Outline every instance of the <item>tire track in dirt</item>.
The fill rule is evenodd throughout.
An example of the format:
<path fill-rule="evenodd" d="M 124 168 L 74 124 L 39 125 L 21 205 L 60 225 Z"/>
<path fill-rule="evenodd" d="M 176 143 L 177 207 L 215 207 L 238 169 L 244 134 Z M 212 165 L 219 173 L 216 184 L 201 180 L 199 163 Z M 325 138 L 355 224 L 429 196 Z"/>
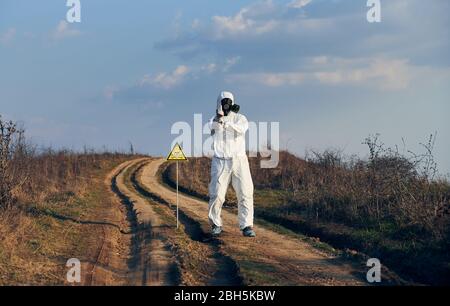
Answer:
<path fill-rule="evenodd" d="M 313 247 L 305 241 L 281 234 L 260 226 L 254 226 L 258 236 L 252 239 L 244 238 L 239 230 L 237 222 L 237 216 L 223 209 L 222 214 L 225 231 L 217 241 L 220 251 L 227 255 L 238 264 L 246 284 L 259 285 L 331 285 L 335 286 L 350 285 L 366 285 L 361 270 L 335 256 L 330 255 Z M 160 202 L 174 204 L 176 200 L 176 193 L 159 182 L 158 169 L 165 162 L 162 158 L 148 162 L 143 168 L 139 181 L 145 189 L 149 191 L 153 198 Z M 210 230 L 207 217 L 208 211 L 206 202 L 181 194 L 179 207 L 183 217 L 195 221 L 204 234 Z"/>
<path fill-rule="evenodd" d="M 101 234 L 102 240 L 94 263 L 92 263 L 92 268 L 89 275 L 89 284 L 92 285 L 95 283 L 95 273 L 97 266 L 99 266 L 100 259 L 104 251 L 106 242 L 106 232 L 104 226 L 105 225 L 101 225 Z"/>
<path fill-rule="evenodd" d="M 188 239 L 195 242 L 195 248 L 201 249 L 202 258 L 198 258 L 201 262 L 201 266 L 196 268 L 203 268 L 204 274 L 201 283 L 203 285 L 210 285 L 214 286 L 218 285 L 225 286 L 242 285 L 242 279 L 239 274 L 237 265 L 230 257 L 221 252 L 220 247 L 220 241 L 212 239 L 202 229 L 199 223 L 192 219 L 181 211 L 180 214 L 180 230 L 184 230 L 185 235 L 184 239 Z M 146 166 L 148 162 L 144 162 L 132 174 L 130 178 L 134 188 L 139 194 L 149 200 L 149 205 L 154 205 L 159 206 L 159 212 L 170 218 L 172 225 L 176 222 L 175 215 L 175 210 L 170 207 L 169 203 L 165 202 L 147 190 L 142 185 L 142 169 Z M 185 247 L 184 252 L 191 251 Z M 162 207 L 159 203 L 167 204 Z"/>
<path fill-rule="evenodd" d="M 126 210 L 117 198 L 113 192 L 111 192 L 110 206 L 91 217 L 94 220 L 85 221 L 57 215 L 53 217 L 63 220 L 68 220 L 73 222 L 90 226 L 96 226 L 98 235 L 96 241 L 97 246 L 93 256 L 88 259 L 82 261 L 82 271 L 89 271 L 84 275 L 82 284 L 91 286 L 96 285 L 117 285 L 126 284 L 129 278 L 128 267 L 126 263 L 128 256 L 130 231 L 128 231 L 129 225 L 126 214 Z M 110 190 L 112 181 L 122 169 L 133 161 L 127 161 L 115 167 L 106 177 L 104 181 L 106 191 Z"/>
<path fill-rule="evenodd" d="M 130 256 L 128 260 L 129 274 L 127 285 L 148 285 L 152 286 L 165 285 L 177 285 L 179 277 L 176 262 L 167 242 L 167 237 L 165 228 L 169 226 L 162 221 L 157 214 L 147 202 L 126 185 L 126 175 L 136 167 L 146 159 L 137 159 L 126 164 L 120 170 L 111 180 L 111 188 L 119 197 L 127 207 L 127 213 L 133 235 L 131 244 Z"/>

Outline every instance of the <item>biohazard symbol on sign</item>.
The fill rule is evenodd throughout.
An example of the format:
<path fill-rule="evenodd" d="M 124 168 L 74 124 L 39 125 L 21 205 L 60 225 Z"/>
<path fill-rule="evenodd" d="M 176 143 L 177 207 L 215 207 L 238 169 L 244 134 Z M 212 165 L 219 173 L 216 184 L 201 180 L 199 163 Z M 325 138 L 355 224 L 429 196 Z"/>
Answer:
<path fill-rule="evenodd" d="M 181 148 L 179 144 L 177 143 L 169 154 L 166 159 L 168 161 L 186 161 L 187 159 Z"/>

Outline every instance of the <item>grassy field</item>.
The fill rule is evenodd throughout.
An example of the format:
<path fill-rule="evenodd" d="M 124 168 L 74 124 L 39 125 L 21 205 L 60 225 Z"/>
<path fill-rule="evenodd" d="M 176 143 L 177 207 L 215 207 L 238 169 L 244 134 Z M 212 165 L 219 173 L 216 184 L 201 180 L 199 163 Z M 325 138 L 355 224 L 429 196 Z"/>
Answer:
<path fill-rule="evenodd" d="M 69 258 L 76 257 L 82 261 L 90 258 L 96 247 L 97 239 L 92 233 L 98 230 L 97 225 L 88 223 L 82 224 L 77 221 L 85 221 L 94 220 L 99 211 L 107 209 L 110 204 L 107 187 L 104 183 L 104 178 L 108 172 L 125 159 L 125 156 L 105 155 L 85 157 L 86 164 L 77 176 L 68 176 L 63 171 L 58 174 L 59 182 L 44 192 L 40 190 L 31 190 L 27 196 L 18 195 L 13 208 L 0 210 L 0 285 L 61 285 L 65 283 L 66 262 Z M 58 154 L 58 160 L 68 160 L 74 156 L 68 155 L 63 156 Z"/>

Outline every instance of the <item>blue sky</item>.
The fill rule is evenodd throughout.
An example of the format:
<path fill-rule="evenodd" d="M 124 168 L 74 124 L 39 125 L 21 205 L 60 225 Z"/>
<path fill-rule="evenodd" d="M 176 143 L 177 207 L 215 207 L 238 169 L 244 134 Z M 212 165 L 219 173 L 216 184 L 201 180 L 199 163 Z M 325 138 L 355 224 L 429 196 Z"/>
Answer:
<path fill-rule="evenodd" d="M 85 145 L 90 147 L 127 148 L 130 140 L 140 152 L 165 155 L 174 137 L 169 130 L 175 121 L 193 122 L 193 113 L 202 113 L 206 119 L 213 115 L 218 92 L 225 88 L 234 92 L 244 114 L 252 121 L 280 121 L 281 146 L 302 155 L 306 149 L 342 148 L 348 154 L 367 155 L 366 147 L 360 143 L 370 134 L 380 133 L 382 141 L 390 146 L 402 143 L 403 137 L 409 149 L 417 151 L 431 133 L 438 132 L 435 153 L 441 172 L 450 173 L 450 127 L 447 118 L 450 113 L 450 32 L 450 0 L 396 0 L 382 1 L 382 23 L 371 24 L 366 21 L 366 0 L 212 1 L 201 0 L 179 1 L 155 1 L 81 0 L 81 23 L 66 23 L 66 0 L 37 1 L 1 0 L 0 5 L 0 113 L 9 118 L 22 121 L 33 141 L 39 144 L 80 149 Z"/>

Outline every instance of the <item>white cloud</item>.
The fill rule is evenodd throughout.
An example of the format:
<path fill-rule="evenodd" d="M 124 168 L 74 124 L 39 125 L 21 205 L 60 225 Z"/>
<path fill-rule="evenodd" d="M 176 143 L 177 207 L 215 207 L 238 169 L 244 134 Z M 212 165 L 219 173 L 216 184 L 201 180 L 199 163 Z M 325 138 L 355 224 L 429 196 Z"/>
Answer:
<path fill-rule="evenodd" d="M 64 20 L 61 20 L 52 34 L 52 37 L 57 40 L 66 38 L 70 37 L 74 37 L 80 35 L 81 33 L 80 31 L 75 29 L 71 29 L 68 22 Z"/>
<path fill-rule="evenodd" d="M 286 5 L 275 4 L 270 0 L 259 2 L 241 8 L 235 15 L 227 16 L 213 16 L 209 31 L 205 31 L 203 34 L 209 35 L 211 39 L 216 41 L 225 40 L 231 38 L 239 38 L 244 39 L 247 37 L 256 37 L 265 35 L 269 37 L 269 34 L 294 34 L 305 31 L 308 35 L 310 31 L 320 31 L 333 28 L 336 22 L 336 18 L 307 18 L 301 13 L 295 13 L 289 12 L 289 8 L 302 8 L 309 4 L 312 0 L 296 0 Z"/>
<path fill-rule="evenodd" d="M 408 88 L 414 68 L 415 67 L 409 65 L 408 60 L 402 59 L 384 59 L 374 58 L 376 59 L 363 60 L 364 63 L 362 67 L 353 67 L 361 62 L 361 60 L 356 60 L 354 65 L 351 60 L 340 61 L 345 63 L 333 71 L 318 71 L 313 74 L 316 79 L 321 83 L 334 85 L 345 84 L 369 84 L 374 85 L 384 90 L 398 90 Z"/>
<path fill-rule="evenodd" d="M 181 66 L 178 66 L 175 70 L 173 74 L 176 76 L 181 76 L 185 74 L 189 71 L 189 68 L 188 67 L 184 65 L 179 65 Z"/>
<path fill-rule="evenodd" d="M 312 1 L 310 0 L 294 0 L 288 4 L 288 7 L 296 8 L 298 9 L 306 6 Z"/>
<path fill-rule="evenodd" d="M 238 55 L 234 57 L 228 58 L 218 63 L 213 62 L 203 65 L 189 67 L 185 65 L 179 65 L 174 71 L 170 72 L 162 72 L 153 76 L 149 74 L 146 75 L 140 80 L 139 85 L 142 86 L 148 85 L 156 87 L 165 89 L 169 89 L 174 87 L 188 80 L 197 79 L 206 75 L 221 72 L 226 73 L 234 66 L 239 62 L 240 58 Z"/>
<path fill-rule="evenodd" d="M 14 38 L 16 34 L 16 29 L 14 28 L 10 28 L 5 32 L 1 34 L 0 35 L 0 43 L 3 45 L 8 45 Z"/>
<path fill-rule="evenodd" d="M 418 76 L 422 70 L 420 67 L 413 66 L 409 64 L 408 60 L 402 59 L 385 59 L 381 58 L 365 59 L 349 59 L 331 58 L 321 56 L 312 58 L 310 66 L 306 67 L 304 71 L 295 71 L 271 73 L 251 73 L 231 74 L 225 78 L 229 82 L 237 82 L 258 83 L 267 86 L 275 87 L 284 86 L 295 86 L 300 85 L 306 82 L 317 82 L 321 84 L 338 86 L 339 85 L 360 85 L 364 86 L 375 87 L 381 90 L 399 90 L 408 88 L 413 77 Z"/>
<path fill-rule="evenodd" d="M 212 23 L 213 39 L 220 39 L 231 36 L 242 35 L 260 35 L 272 31 L 278 24 L 277 20 L 270 19 L 258 18 L 259 8 L 249 7 L 245 7 L 233 16 L 212 16 Z M 266 6 L 262 11 L 268 10 Z M 271 6 L 270 2 L 266 3 Z"/>
<path fill-rule="evenodd" d="M 149 75 L 145 75 L 140 82 L 140 86 L 149 85 L 154 86 L 166 89 L 169 89 L 177 85 L 183 81 L 189 72 L 189 68 L 184 65 L 179 65 L 173 72 L 169 73 L 164 72 L 157 75 L 153 77 Z"/>
<path fill-rule="evenodd" d="M 303 73 L 299 72 L 286 72 L 284 73 L 264 73 L 232 74 L 226 77 L 226 81 L 233 83 L 239 83 L 243 82 L 248 83 L 258 83 L 266 86 L 275 87 L 289 85 L 289 86 L 298 85 L 304 82 L 307 75 Z"/>

